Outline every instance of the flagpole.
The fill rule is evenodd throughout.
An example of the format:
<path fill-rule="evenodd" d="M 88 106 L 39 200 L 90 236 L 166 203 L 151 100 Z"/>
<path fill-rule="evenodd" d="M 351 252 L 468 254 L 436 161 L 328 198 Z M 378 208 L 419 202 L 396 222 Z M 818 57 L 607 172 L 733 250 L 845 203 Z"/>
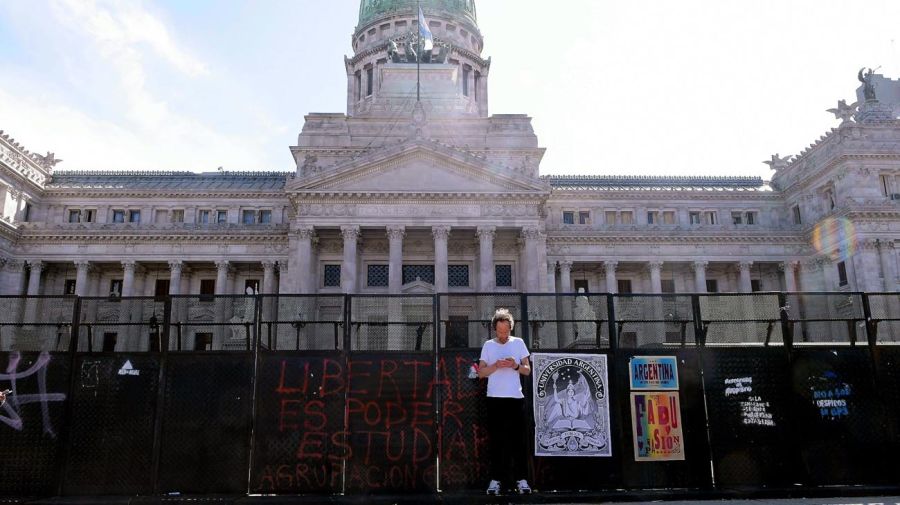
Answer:
<path fill-rule="evenodd" d="M 420 102 L 420 71 L 422 52 L 422 43 L 421 39 L 422 27 L 418 25 L 417 34 L 417 49 L 416 53 L 417 59 L 417 103 Z M 421 0 L 417 0 L 417 10 L 415 14 L 419 19 L 421 10 Z M 421 22 L 421 19 L 418 20 Z"/>

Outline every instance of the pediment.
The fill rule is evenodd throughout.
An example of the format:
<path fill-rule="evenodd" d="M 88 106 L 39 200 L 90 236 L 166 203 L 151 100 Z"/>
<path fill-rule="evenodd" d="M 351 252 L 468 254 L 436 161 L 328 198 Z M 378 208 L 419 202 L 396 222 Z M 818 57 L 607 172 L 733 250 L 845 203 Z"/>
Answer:
<path fill-rule="evenodd" d="M 440 193 L 543 193 L 550 189 L 545 182 L 503 167 L 492 166 L 482 158 L 430 141 L 417 140 L 402 144 L 383 148 L 341 165 L 328 172 L 305 180 L 291 189 L 303 191 L 354 192 L 417 192 Z"/>
<path fill-rule="evenodd" d="M 419 278 L 413 281 L 402 286 L 401 289 L 402 294 L 433 294 L 435 290 L 433 285 L 424 281 Z"/>

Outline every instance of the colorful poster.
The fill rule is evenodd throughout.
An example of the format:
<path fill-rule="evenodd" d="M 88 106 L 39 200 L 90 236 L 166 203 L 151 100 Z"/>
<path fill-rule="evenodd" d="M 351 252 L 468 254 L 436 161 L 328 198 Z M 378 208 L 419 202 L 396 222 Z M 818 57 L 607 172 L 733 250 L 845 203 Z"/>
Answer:
<path fill-rule="evenodd" d="M 631 393 L 631 407 L 635 460 L 639 462 L 644 461 L 656 462 L 661 461 L 676 461 L 685 459 L 684 444 L 678 392 L 649 392 L 645 393 Z"/>
<path fill-rule="evenodd" d="M 607 356 L 603 355 L 583 354 L 545 354 L 533 353 L 533 370 L 535 429 L 535 456 L 611 457 L 611 447 Z"/>
<path fill-rule="evenodd" d="M 630 389 L 635 390 L 668 390 L 677 391 L 679 387 L 677 360 L 675 356 L 635 356 L 630 359 Z"/>

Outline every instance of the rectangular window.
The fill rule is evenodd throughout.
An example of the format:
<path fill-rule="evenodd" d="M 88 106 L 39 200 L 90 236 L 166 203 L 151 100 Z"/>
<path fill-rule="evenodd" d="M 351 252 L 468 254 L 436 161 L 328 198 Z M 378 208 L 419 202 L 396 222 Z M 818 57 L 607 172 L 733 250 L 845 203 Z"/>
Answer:
<path fill-rule="evenodd" d="M 743 214 L 740 212 L 732 212 L 731 216 L 732 218 L 732 223 L 735 225 L 742 225 L 743 223 Z"/>
<path fill-rule="evenodd" d="M 844 261 L 842 261 L 837 264 L 838 275 L 839 279 L 839 286 L 848 286 L 848 278 L 847 274 L 846 265 Z"/>
<path fill-rule="evenodd" d="M 256 223 L 256 211 L 252 210 L 242 210 L 242 223 L 246 225 L 251 225 Z"/>
<path fill-rule="evenodd" d="M 374 69 L 370 67 L 366 69 L 366 97 L 371 96 L 373 93 Z"/>
<path fill-rule="evenodd" d="M 66 279 L 64 287 L 64 295 L 74 295 L 76 291 L 76 279 Z"/>
<path fill-rule="evenodd" d="M 176 209 L 171 211 L 170 218 L 171 223 L 184 223 L 184 209 Z"/>
<path fill-rule="evenodd" d="M 362 72 L 358 71 L 355 73 L 356 95 L 356 99 L 358 102 L 361 98 L 362 84 L 361 73 Z"/>
<path fill-rule="evenodd" d="M 880 175 L 880 185 L 884 196 L 889 196 L 891 191 L 889 180 L 887 175 Z"/>
<path fill-rule="evenodd" d="M 164 299 L 169 294 L 170 288 L 170 279 L 158 279 L 155 281 L 154 292 L 154 296 L 157 301 Z"/>
<path fill-rule="evenodd" d="M 801 213 L 799 205 L 796 205 L 792 207 L 793 224 L 798 225 L 802 224 Z"/>
<path fill-rule="evenodd" d="M 199 301 L 203 301 L 205 302 L 212 301 L 215 295 L 216 283 L 216 279 L 200 279 L 200 293 Z"/>
<path fill-rule="evenodd" d="M 88 210 L 84 210 L 82 214 L 82 218 L 83 222 L 92 223 L 95 221 L 95 210 L 91 209 L 86 209 Z"/>
<path fill-rule="evenodd" d="M 622 212 L 621 213 L 621 218 L 622 224 L 633 224 L 633 213 L 630 211 L 624 211 Z"/>
<path fill-rule="evenodd" d="M 329 264 L 331 265 L 324 265 L 324 280 L 323 287 L 341 287 L 341 265 Z"/>
<path fill-rule="evenodd" d="M 129 222 L 132 223 L 140 223 L 141 219 L 141 211 L 139 210 L 130 210 L 129 213 Z"/>
<path fill-rule="evenodd" d="M 198 213 L 197 222 L 200 224 L 208 224 L 210 223 L 210 219 L 211 211 L 209 210 L 200 210 Z"/>
<path fill-rule="evenodd" d="M 79 210 L 71 210 L 69 211 L 69 215 L 68 222 L 71 223 L 80 223 L 81 221 L 81 211 Z"/>
<path fill-rule="evenodd" d="M 453 287 L 462 288 L 469 287 L 469 265 L 448 265 L 448 283 L 449 287 Z"/>
<path fill-rule="evenodd" d="M 464 66 L 463 69 L 462 83 L 463 95 L 465 96 L 469 96 L 469 83 L 470 69 Z"/>
<path fill-rule="evenodd" d="M 607 225 L 612 225 L 616 224 L 616 212 L 614 211 L 606 211 L 605 214 L 605 220 Z"/>
<path fill-rule="evenodd" d="M 574 224 L 574 212 L 572 211 L 564 211 L 563 214 L 563 224 Z"/>
<path fill-rule="evenodd" d="M 657 224 L 658 220 L 658 213 L 655 211 L 648 211 L 647 216 L 647 223 L 652 225 L 653 224 Z"/>
<path fill-rule="evenodd" d="M 474 75 L 474 98 L 477 102 L 478 98 L 478 95 L 480 83 L 480 77 L 481 79 L 480 73 L 476 71 Z"/>
<path fill-rule="evenodd" d="M 675 224 L 675 212 L 673 211 L 664 211 L 662 216 L 663 220 L 663 224 L 672 225 L 670 224 Z"/>
<path fill-rule="evenodd" d="M 512 287 L 512 265 L 495 265 L 495 287 Z"/>
<path fill-rule="evenodd" d="M 32 213 L 33 207 L 34 206 L 30 203 L 26 203 L 25 206 L 23 218 L 24 223 L 25 222 L 29 222 Z"/>
<path fill-rule="evenodd" d="M 661 289 L 662 293 L 676 293 L 675 283 L 674 279 L 661 279 Z"/>
<path fill-rule="evenodd" d="M 260 210 L 259 213 L 259 224 L 271 224 L 272 220 L 272 210 Z"/>
<path fill-rule="evenodd" d="M 111 279 L 109 286 L 109 291 L 108 296 L 115 298 L 122 296 L 122 287 L 123 279 Z"/>
<path fill-rule="evenodd" d="M 389 287 L 389 265 L 380 264 L 378 265 L 367 265 L 367 287 Z"/>
<path fill-rule="evenodd" d="M 754 292 L 759 292 L 762 290 L 761 287 L 761 281 L 758 279 L 751 279 L 751 291 Z"/>
<path fill-rule="evenodd" d="M 718 293 L 719 291 L 718 285 L 718 281 L 715 279 L 707 279 L 706 282 L 706 289 L 708 293 Z"/>
<path fill-rule="evenodd" d="M 224 224 L 227 223 L 227 211 L 223 210 L 218 210 L 216 213 L 216 223 L 220 224 Z"/>
<path fill-rule="evenodd" d="M 591 221 L 590 216 L 590 212 L 588 211 L 579 211 L 578 216 L 578 222 L 583 225 L 590 224 Z"/>
<path fill-rule="evenodd" d="M 700 213 L 698 212 L 690 212 L 689 215 L 689 223 L 693 225 L 699 225 L 701 221 L 700 218 Z"/>
<path fill-rule="evenodd" d="M 714 225 L 718 224 L 718 217 L 717 212 L 713 211 L 707 211 L 705 214 L 705 220 L 707 224 Z"/>
<path fill-rule="evenodd" d="M 402 281 L 404 285 L 419 280 L 430 284 L 434 284 L 434 265 L 402 265 Z"/>
<path fill-rule="evenodd" d="M 745 218 L 746 224 L 749 225 L 755 225 L 757 222 L 756 213 L 754 212 L 747 212 Z"/>
<path fill-rule="evenodd" d="M 125 221 L 125 211 L 123 210 L 113 210 L 113 217 L 112 222 L 115 223 L 124 223 Z"/>
<path fill-rule="evenodd" d="M 631 280 L 627 279 L 618 279 L 617 282 L 617 289 L 619 294 L 628 294 L 632 293 L 632 284 Z"/>

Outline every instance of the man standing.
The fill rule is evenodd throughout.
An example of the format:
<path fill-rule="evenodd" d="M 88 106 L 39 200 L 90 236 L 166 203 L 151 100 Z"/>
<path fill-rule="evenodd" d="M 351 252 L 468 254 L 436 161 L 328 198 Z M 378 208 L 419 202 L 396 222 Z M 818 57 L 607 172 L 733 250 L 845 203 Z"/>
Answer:
<path fill-rule="evenodd" d="M 528 349 L 522 339 L 511 336 L 515 321 L 508 309 L 498 309 L 492 319 L 491 324 L 496 337 L 485 342 L 482 349 L 478 372 L 479 377 L 488 379 L 487 397 L 488 429 L 490 444 L 490 481 L 486 494 L 495 495 L 500 493 L 502 479 L 511 468 L 518 493 L 530 495 L 531 489 L 526 479 L 524 423 L 524 398 L 520 376 L 528 376 L 531 372 Z"/>

